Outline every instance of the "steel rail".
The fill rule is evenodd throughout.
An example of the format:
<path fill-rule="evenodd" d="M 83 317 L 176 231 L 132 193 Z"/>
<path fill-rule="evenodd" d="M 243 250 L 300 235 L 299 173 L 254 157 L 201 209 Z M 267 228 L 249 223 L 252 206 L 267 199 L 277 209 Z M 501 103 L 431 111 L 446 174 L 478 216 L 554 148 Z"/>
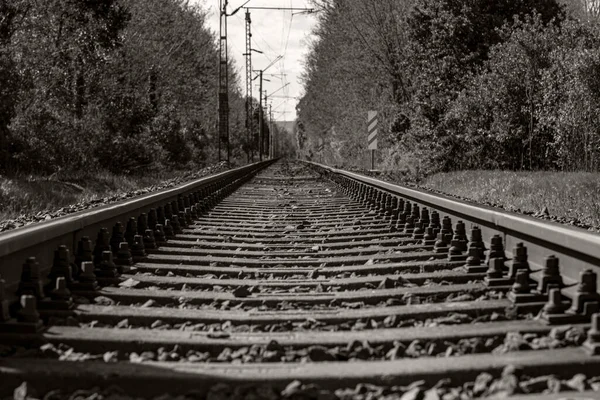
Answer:
<path fill-rule="evenodd" d="M 531 238 L 541 227 L 522 232 L 514 227 L 531 221 L 555 233 L 562 227 L 483 208 L 321 166 L 284 162 L 262 171 L 249 170 L 214 180 L 207 186 L 164 196 L 148 224 L 140 215 L 141 229 L 129 218 L 158 203 L 154 200 L 120 215 L 107 206 L 109 219 L 92 222 L 89 237 L 103 226 L 114 226 L 112 237 L 100 230 L 93 253 L 85 240 L 76 258 L 62 247 L 57 253 L 42 292 L 40 278 L 33 267 L 24 269 L 19 284 L 20 304 L 10 308 L 0 296 L 0 348 L 0 397 L 9 395 L 23 380 L 43 394 L 57 389 L 73 391 L 100 386 L 101 393 L 117 384 L 129 395 L 154 397 L 165 392 L 211 397 L 213 389 L 250 385 L 250 390 L 277 392 L 301 384 L 339 396 L 356 386 L 356 391 L 389 391 L 403 397 L 445 398 L 456 390 L 467 396 L 511 390 L 516 394 L 562 389 L 591 390 L 600 382 L 600 296 L 589 272 L 570 290 L 579 292 L 571 301 L 549 284 L 563 285 L 555 268 L 545 268 L 541 289 L 530 278 L 531 269 L 539 268 L 548 254 L 560 255 L 564 272 L 576 275 L 557 249 L 577 240 L 565 239 L 557 245 L 544 238 Z M 570 248 L 584 268 L 597 269 L 597 254 L 578 242 Z M 488 249 L 484 249 L 476 228 L 468 235 L 459 219 L 482 228 Z M 83 235 L 88 226 L 78 231 L 65 230 L 67 248 Z M 527 244 L 511 255 L 512 245 L 518 240 Z M 125 235 L 117 221 L 130 222 Z M 49 243 L 37 238 L 41 248 Z M 531 249 L 539 245 L 539 257 Z"/>
<path fill-rule="evenodd" d="M 117 222 L 127 223 L 128 218 L 147 212 L 151 209 L 175 200 L 180 196 L 191 193 L 211 184 L 254 172 L 272 163 L 272 161 L 264 161 L 255 163 L 191 181 L 177 186 L 125 200 L 74 213 L 69 215 L 5 232 L 0 234 L 0 277 L 6 281 L 6 288 L 8 295 L 12 295 L 20 279 L 22 266 L 28 257 L 36 257 L 44 277 L 52 264 L 54 251 L 61 245 L 69 245 L 73 252 L 76 248 L 77 242 L 84 236 L 88 236 L 94 240 L 100 228 L 111 228 Z"/>
<path fill-rule="evenodd" d="M 561 274 L 565 279 L 567 286 L 562 292 L 569 297 L 572 296 L 574 288 L 568 287 L 578 281 L 581 272 L 590 269 L 600 273 L 600 235 L 576 227 L 572 227 L 482 205 L 471 203 L 446 196 L 387 182 L 360 174 L 330 167 L 319 163 L 304 161 L 308 164 L 327 174 L 336 174 L 388 192 L 424 206 L 438 211 L 441 217 L 448 216 L 454 221 L 462 220 L 467 224 L 467 228 L 478 225 L 481 229 L 484 242 L 489 245 L 490 239 L 495 235 L 501 235 L 505 246 L 506 258 L 512 259 L 512 249 L 520 242 L 524 243 L 528 251 L 528 259 L 533 271 L 530 277 L 537 281 L 547 256 L 554 255 L 560 259 Z"/>

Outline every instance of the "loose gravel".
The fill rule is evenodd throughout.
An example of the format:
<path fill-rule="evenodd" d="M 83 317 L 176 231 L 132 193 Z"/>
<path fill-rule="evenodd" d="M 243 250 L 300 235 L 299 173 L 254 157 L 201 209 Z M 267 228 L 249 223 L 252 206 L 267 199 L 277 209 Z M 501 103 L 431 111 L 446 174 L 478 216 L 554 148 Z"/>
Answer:
<path fill-rule="evenodd" d="M 406 386 L 385 386 L 359 383 L 354 387 L 339 388 L 335 390 L 324 389 L 314 384 L 304 384 L 299 381 L 290 382 L 285 389 L 279 390 L 272 386 L 262 385 L 217 384 L 210 388 L 206 396 L 194 392 L 179 396 L 166 394 L 150 398 L 154 400 L 190 400 L 195 399 L 218 400 L 253 400 L 257 399 L 276 400 L 370 400 L 378 399 L 389 400 L 418 400 L 422 399 L 465 400 L 480 398 L 507 398 L 508 396 L 520 394 L 561 393 L 592 391 L 600 392 L 600 376 L 579 374 L 567 377 L 559 377 L 554 375 L 536 376 L 525 375 L 518 367 L 510 365 L 505 367 L 500 376 L 494 376 L 488 373 L 482 373 L 473 381 L 458 386 L 448 379 L 439 380 L 433 387 L 420 380 Z M 52 391 L 45 393 L 38 393 L 32 385 L 25 382 L 15 389 L 13 396 L 5 399 L 23 400 L 32 399 L 55 400 L 124 400 L 144 399 L 140 397 L 129 396 L 126 389 L 116 386 L 105 388 L 93 388 L 74 392 Z"/>

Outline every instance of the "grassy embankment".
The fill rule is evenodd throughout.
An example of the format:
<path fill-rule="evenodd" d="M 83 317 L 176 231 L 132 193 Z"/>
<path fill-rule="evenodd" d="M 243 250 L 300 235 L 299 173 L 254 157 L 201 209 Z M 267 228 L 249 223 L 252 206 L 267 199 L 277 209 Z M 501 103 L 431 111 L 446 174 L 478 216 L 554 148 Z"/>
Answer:
<path fill-rule="evenodd" d="M 29 223 L 42 221 L 85 209 L 161 189 L 204 176 L 216 173 L 225 169 L 225 165 L 217 165 L 192 171 L 175 170 L 171 171 L 153 171 L 152 173 L 136 175 L 117 175 L 107 172 L 101 172 L 93 175 L 73 172 L 61 176 L 45 177 L 38 177 L 25 175 L 10 177 L 0 176 L 0 231 L 18 227 Z"/>
<path fill-rule="evenodd" d="M 425 179 L 420 186 L 451 195 L 494 206 L 498 206 L 508 210 L 543 216 L 544 207 L 548 209 L 549 218 L 562 223 L 571 224 L 586 228 L 592 227 L 596 230 L 600 230 L 600 173 L 568 172 L 524 172 L 502 171 L 462 171 L 436 174 Z"/>

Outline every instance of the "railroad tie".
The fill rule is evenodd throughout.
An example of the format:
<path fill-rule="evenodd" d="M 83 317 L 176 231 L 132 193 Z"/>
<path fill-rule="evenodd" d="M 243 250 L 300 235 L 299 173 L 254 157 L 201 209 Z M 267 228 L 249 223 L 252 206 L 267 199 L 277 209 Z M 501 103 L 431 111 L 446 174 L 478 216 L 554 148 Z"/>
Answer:
<path fill-rule="evenodd" d="M 8 396 L 25 381 L 43 395 L 59 388 L 64 393 L 93 389 L 103 393 L 116 385 L 123 394 L 151 398 L 167 393 L 240 398 L 239 391 L 275 398 L 348 398 L 348 394 L 370 399 L 394 394 L 403 399 L 538 395 L 561 389 L 583 391 L 588 398 L 599 398 L 600 380 L 600 321 L 597 273 L 600 262 L 599 237 L 591 233 L 477 206 L 313 163 L 270 160 L 229 171 L 168 191 L 1 235 L 0 246 L 5 244 L 0 273 L 0 396 Z"/>

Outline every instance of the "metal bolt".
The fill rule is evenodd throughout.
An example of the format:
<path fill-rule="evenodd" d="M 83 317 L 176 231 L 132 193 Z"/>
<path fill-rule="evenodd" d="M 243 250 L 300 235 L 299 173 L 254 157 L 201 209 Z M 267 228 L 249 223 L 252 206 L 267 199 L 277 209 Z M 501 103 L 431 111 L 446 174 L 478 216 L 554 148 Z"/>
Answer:
<path fill-rule="evenodd" d="M 175 236 L 174 229 L 171 223 L 171 220 L 166 218 L 164 226 L 164 231 L 165 235 L 167 238 Z"/>
<path fill-rule="evenodd" d="M 89 237 L 85 236 L 79 240 L 77 248 L 77 252 L 75 261 L 77 266 L 80 268 L 82 263 L 88 261 L 93 261 L 93 256 L 92 243 Z"/>
<path fill-rule="evenodd" d="M 510 266 L 509 271 L 509 278 L 515 278 L 518 271 L 521 270 L 525 270 L 529 271 L 529 265 L 527 260 L 528 258 L 527 251 L 527 247 L 525 247 L 523 243 L 519 242 L 512 250 L 513 256 Z"/>
<path fill-rule="evenodd" d="M 172 226 L 174 233 L 174 234 L 181 233 L 183 232 L 181 228 L 181 223 L 180 225 L 179 219 L 177 215 L 172 215 L 170 222 L 170 223 Z"/>
<path fill-rule="evenodd" d="M 449 254 L 450 256 L 455 255 L 461 255 L 463 250 L 462 249 L 462 244 L 463 244 L 459 237 L 458 233 L 455 233 L 451 241 L 451 246 L 449 249 Z"/>
<path fill-rule="evenodd" d="M 512 287 L 512 292 L 516 294 L 525 294 L 530 293 L 529 280 L 529 270 L 518 270 L 516 274 L 516 278 L 514 283 Z"/>
<path fill-rule="evenodd" d="M 587 342 L 591 344 L 596 344 L 600 343 L 600 313 L 596 313 L 592 315 L 591 320 L 591 327 L 588 332 L 587 335 Z"/>
<path fill-rule="evenodd" d="M 503 260 L 505 259 L 504 248 L 503 244 L 502 237 L 498 235 L 494 235 L 491 239 L 490 244 L 490 250 L 488 256 L 489 259 L 498 258 L 502 258 Z"/>
<path fill-rule="evenodd" d="M 164 228 L 162 224 L 157 224 L 154 233 L 152 231 L 148 232 L 147 230 L 146 235 L 146 236 L 143 241 L 147 244 L 145 248 L 155 248 L 157 244 L 164 243 L 166 240 L 166 234 L 164 230 Z M 152 241 L 149 243 L 152 244 L 152 247 L 148 247 L 148 238 L 152 238 Z"/>
<path fill-rule="evenodd" d="M 5 286 L 6 284 L 5 280 L 0 279 L 0 322 L 5 322 L 11 319 L 10 317 L 9 300 L 7 299 L 6 290 Z"/>
<path fill-rule="evenodd" d="M 478 249 L 478 255 L 479 259 L 485 259 L 485 247 L 482 238 L 481 228 L 474 226 L 471 229 L 470 239 L 468 244 L 468 248 L 471 247 Z"/>
<path fill-rule="evenodd" d="M 466 261 L 466 265 L 469 266 L 477 266 L 481 265 L 481 260 L 479 255 L 479 251 L 480 249 L 476 247 L 474 247 L 472 243 L 469 243 L 468 248 L 468 256 Z"/>
<path fill-rule="evenodd" d="M 167 220 L 167 216 L 165 214 L 165 208 L 162 206 L 158 206 L 156 209 L 157 221 L 159 224 L 163 224 L 164 226 L 165 220 L 166 218 Z"/>
<path fill-rule="evenodd" d="M 488 261 L 488 269 L 486 273 L 487 277 L 491 279 L 495 279 L 502 278 L 503 276 L 504 264 L 504 260 L 501 258 L 494 258 Z"/>
<path fill-rule="evenodd" d="M 429 211 L 428 209 L 424 207 L 421 211 L 420 220 L 419 219 L 420 224 L 424 227 L 428 226 L 430 222 L 430 218 Z"/>
<path fill-rule="evenodd" d="M 460 242 L 465 244 L 461 248 L 462 252 L 467 250 L 467 242 L 466 229 L 465 225 L 463 221 L 459 220 L 456 224 L 455 230 L 455 234 Z"/>
<path fill-rule="evenodd" d="M 73 279 L 72 277 L 73 267 L 70 261 L 70 251 L 66 246 L 62 245 L 55 251 L 53 264 L 49 276 L 52 279 L 59 277 L 65 277 L 70 283 Z"/>
<path fill-rule="evenodd" d="M 131 248 L 131 250 L 132 256 L 139 257 L 145 257 L 146 255 L 144 241 L 142 236 L 141 235 L 138 235 L 134 236 L 134 242 Z"/>
<path fill-rule="evenodd" d="M 124 241 L 124 237 L 123 232 L 124 231 L 123 226 L 121 222 L 117 222 L 114 226 L 113 228 L 112 235 L 110 240 L 110 244 L 111 248 L 114 253 L 117 253 L 119 248 L 119 244 Z"/>
<path fill-rule="evenodd" d="M 102 261 L 98 265 L 99 270 L 103 272 L 103 276 L 107 275 L 110 276 L 117 276 L 117 268 L 113 260 L 113 253 L 110 251 L 104 251 L 102 254 Z"/>
<path fill-rule="evenodd" d="M 94 264 L 91 262 L 83 262 L 81 266 L 82 271 L 79 277 L 80 281 L 85 283 L 96 282 L 96 276 L 94 272 Z"/>
<path fill-rule="evenodd" d="M 105 251 L 111 250 L 110 243 L 110 234 L 106 228 L 101 228 L 99 232 L 97 237 L 96 242 L 94 249 L 94 263 L 99 264 L 102 260 L 102 253 Z"/>
<path fill-rule="evenodd" d="M 154 229 L 155 225 L 160 222 L 157 213 L 157 209 L 153 208 L 152 208 L 148 211 L 147 220 L 146 218 L 147 223 L 144 227 L 140 226 L 139 221 L 138 224 L 138 232 L 145 232 L 146 229 Z"/>
<path fill-rule="evenodd" d="M 19 285 L 18 294 L 25 295 L 33 295 L 37 298 L 41 299 L 45 297 L 43 287 L 43 283 L 40 277 L 40 267 L 35 257 L 29 257 L 23 265 L 22 269 L 21 278 Z"/>
<path fill-rule="evenodd" d="M 39 323 L 40 316 L 37 310 L 37 300 L 34 296 L 28 295 L 22 295 L 20 301 L 22 307 L 17 314 L 17 318 L 19 322 L 30 323 Z"/>
<path fill-rule="evenodd" d="M 413 218 L 412 216 L 408 216 L 406 219 L 406 222 L 404 226 L 404 233 L 408 234 L 412 234 L 414 230 L 415 225 L 414 224 Z"/>
<path fill-rule="evenodd" d="M 67 287 L 67 283 L 64 277 L 60 277 L 56 279 L 56 284 L 55 288 L 51 293 L 51 295 L 52 299 L 57 300 L 65 300 L 70 299 L 71 295 L 71 293 L 68 289 Z"/>
<path fill-rule="evenodd" d="M 437 211 L 433 211 L 431 214 L 430 226 L 435 229 L 439 229 L 441 227 L 440 222 L 440 216 L 438 212 Z"/>
<path fill-rule="evenodd" d="M 418 204 L 417 203 L 413 203 L 412 207 L 412 211 L 411 215 L 414 221 L 418 220 L 420 216 L 420 208 Z"/>
<path fill-rule="evenodd" d="M 589 294 L 597 292 L 597 287 L 596 283 L 597 279 L 596 273 L 591 270 L 585 270 L 580 275 L 580 282 L 577 291 L 580 293 L 584 293 Z"/>
<path fill-rule="evenodd" d="M 580 282 L 577 288 L 577 292 L 574 294 L 570 312 L 575 313 L 583 313 L 586 307 L 586 303 L 596 302 L 600 302 L 600 296 L 597 292 L 597 287 L 596 283 L 597 277 L 596 273 L 591 270 L 585 270 L 580 275 Z"/>
<path fill-rule="evenodd" d="M 560 274 L 559 267 L 559 259 L 553 255 L 551 255 L 545 259 L 545 265 L 542 271 L 542 275 L 538 287 L 538 291 L 541 293 L 547 293 L 549 285 L 553 284 L 559 287 L 563 287 L 564 285 Z"/>
<path fill-rule="evenodd" d="M 423 238 L 424 242 L 428 242 L 435 241 L 436 239 L 433 228 L 430 226 L 426 228 L 425 232 L 426 232 Z"/>
<path fill-rule="evenodd" d="M 129 245 L 127 242 L 123 242 L 119 244 L 119 249 L 117 255 L 118 261 L 119 259 L 119 264 L 132 264 L 132 258 L 130 250 Z"/>
<path fill-rule="evenodd" d="M 134 243 L 133 242 L 135 235 L 137 235 L 137 219 L 133 217 L 132 217 L 128 220 L 126 228 L 125 235 L 124 235 L 126 240 L 130 245 Z"/>
<path fill-rule="evenodd" d="M 564 312 L 565 308 L 562 303 L 562 297 L 560 289 L 553 288 L 549 290 L 548 301 L 543 308 L 543 312 L 550 315 L 562 314 Z"/>

